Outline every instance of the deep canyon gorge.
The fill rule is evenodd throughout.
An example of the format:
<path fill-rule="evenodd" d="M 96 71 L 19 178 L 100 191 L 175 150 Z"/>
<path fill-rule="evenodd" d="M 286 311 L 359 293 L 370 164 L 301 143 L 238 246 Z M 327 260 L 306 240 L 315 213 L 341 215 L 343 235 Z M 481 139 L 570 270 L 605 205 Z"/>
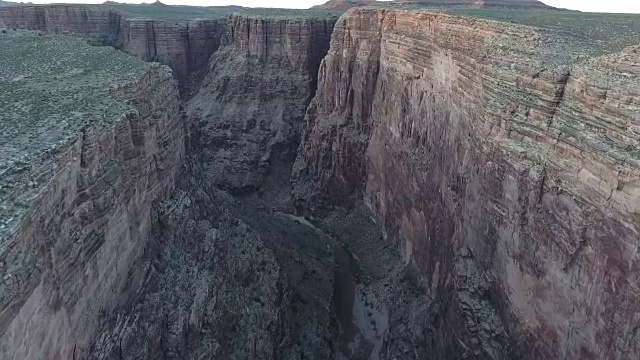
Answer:
<path fill-rule="evenodd" d="M 534 0 L 486 1 L 486 9 L 476 9 L 476 1 L 398 1 L 392 6 L 358 7 L 357 1 L 330 1 L 325 8 L 306 11 L 187 8 L 162 5 L 25 5 L 0 7 L 0 87 L 0 359 L 639 359 L 640 355 L 640 38 L 638 15 L 591 15 L 551 9 Z"/>

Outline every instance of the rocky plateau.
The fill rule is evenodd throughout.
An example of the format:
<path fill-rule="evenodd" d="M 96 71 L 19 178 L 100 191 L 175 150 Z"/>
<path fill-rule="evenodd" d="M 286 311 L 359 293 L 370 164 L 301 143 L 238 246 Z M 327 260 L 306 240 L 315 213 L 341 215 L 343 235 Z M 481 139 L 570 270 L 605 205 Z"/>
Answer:
<path fill-rule="evenodd" d="M 544 10 L 554 9 L 538 0 L 380 0 L 330 0 L 325 3 L 315 7 L 321 9 L 337 9 L 346 10 L 354 7 L 381 6 L 397 5 L 401 7 L 416 7 L 439 8 L 477 8 L 481 9 L 490 8 L 513 9 Z"/>
<path fill-rule="evenodd" d="M 298 12 L 152 5 L 24 5 L 0 7 L 0 307 L 0 358 L 13 360 L 120 359 L 387 359 L 639 359 L 640 355 L 640 34 L 638 15 L 583 14 L 548 8 L 536 0 L 464 1 L 397 1 L 390 5 L 331 0 L 324 8 L 350 9 L 342 15 L 320 9 Z"/>

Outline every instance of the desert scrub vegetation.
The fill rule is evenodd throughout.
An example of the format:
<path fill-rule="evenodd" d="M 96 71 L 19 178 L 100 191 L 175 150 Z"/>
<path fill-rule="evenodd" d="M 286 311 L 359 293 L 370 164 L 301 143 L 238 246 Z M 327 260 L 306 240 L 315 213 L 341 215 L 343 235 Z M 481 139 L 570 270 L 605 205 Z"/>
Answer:
<path fill-rule="evenodd" d="M 115 10 L 120 12 L 128 18 L 141 18 L 175 20 L 204 19 L 209 19 L 224 18 L 235 14 L 259 17 L 276 18 L 324 18 L 341 15 L 344 11 L 316 9 L 286 9 L 264 8 L 248 8 L 237 6 L 197 7 L 199 6 L 172 6 L 160 4 L 124 4 L 111 2 L 101 5 L 92 5 L 93 8 L 100 10 Z"/>
<path fill-rule="evenodd" d="M 115 119 L 131 108 L 121 99 L 114 98 L 112 89 L 136 80 L 152 65 L 109 47 L 93 47 L 80 37 L 48 35 L 32 31 L 3 29 L 0 33 L 0 57 L 2 61 L 0 68 L 0 250 L 5 239 L 13 233 L 49 175 L 55 161 L 55 156 L 67 147 L 83 127 L 97 126 Z"/>
<path fill-rule="evenodd" d="M 632 14 L 584 13 L 578 11 L 556 10 L 520 10 L 498 9 L 449 9 L 445 12 L 450 14 L 474 17 L 497 21 L 534 27 L 543 31 L 550 45 L 556 46 L 552 49 L 561 55 L 569 54 L 575 58 L 581 56 L 598 56 L 613 52 L 621 51 L 626 47 L 640 43 L 640 14 Z"/>

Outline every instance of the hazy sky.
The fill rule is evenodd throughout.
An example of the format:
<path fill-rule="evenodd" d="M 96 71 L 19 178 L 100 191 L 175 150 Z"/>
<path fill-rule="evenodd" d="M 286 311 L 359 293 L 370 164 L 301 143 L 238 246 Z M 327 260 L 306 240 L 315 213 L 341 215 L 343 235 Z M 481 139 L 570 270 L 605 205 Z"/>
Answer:
<path fill-rule="evenodd" d="M 545 3 L 552 6 L 584 11 L 613 12 L 625 12 L 640 13 L 640 0 L 541 0 Z M 292 8 L 307 8 L 314 5 L 323 3 L 327 0 L 160 0 L 167 4 L 194 5 L 208 6 L 225 5 L 239 5 L 253 7 L 269 7 Z M 105 0 L 14 0 L 19 1 L 39 3 L 61 2 L 72 3 L 100 3 Z M 151 2 L 154 0 L 118 0 L 118 1 L 134 3 L 147 2 Z"/>

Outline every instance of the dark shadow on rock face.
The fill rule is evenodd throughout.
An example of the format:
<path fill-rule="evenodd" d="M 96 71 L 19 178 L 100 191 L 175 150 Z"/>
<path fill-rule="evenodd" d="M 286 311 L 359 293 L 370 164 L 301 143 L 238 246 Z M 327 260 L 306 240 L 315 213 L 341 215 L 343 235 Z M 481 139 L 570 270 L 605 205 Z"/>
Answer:
<path fill-rule="evenodd" d="M 330 271 L 333 267 L 332 253 L 327 249 L 329 239 L 310 228 L 280 215 L 260 212 L 238 202 L 228 195 L 218 192 L 201 190 L 193 193 L 181 192 L 159 205 L 156 229 L 157 256 L 140 265 L 150 268 L 138 297 L 112 314 L 104 325 L 109 331 L 103 332 L 93 347 L 93 359 L 117 359 L 121 352 L 125 359 L 147 358 L 170 359 L 228 358 L 233 359 L 259 358 L 264 359 L 325 359 L 330 353 L 330 340 L 327 336 L 330 320 L 330 303 L 333 278 Z"/>
<path fill-rule="evenodd" d="M 236 193 L 247 194 L 260 188 L 271 173 L 289 174 L 289 169 L 271 167 L 274 159 L 283 159 L 287 155 L 292 156 L 291 163 L 299 143 L 306 108 L 314 94 L 319 63 L 328 50 L 329 40 L 334 21 L 322 19 L 255 19 L 237 16 L 231 18 L 220 48 L 209 60 L 208 71 L 200 88 L 188 102 L 185 109 L 196 136 L 192 145 L 196 150 L 196 161 L 202 166 L 206 167 L 212 183 L 219 187 Z"/>

